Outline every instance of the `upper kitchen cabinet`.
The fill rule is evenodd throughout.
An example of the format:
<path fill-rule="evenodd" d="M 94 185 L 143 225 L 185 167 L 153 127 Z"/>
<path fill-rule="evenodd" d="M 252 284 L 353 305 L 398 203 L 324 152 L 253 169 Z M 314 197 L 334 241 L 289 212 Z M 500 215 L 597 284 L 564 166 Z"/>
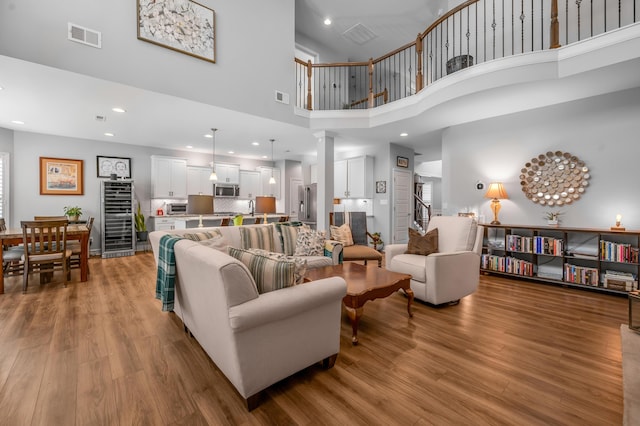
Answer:
<path fill-rule="evenodd" d="M 373 198 L 373 157 L 363 156 L 337 161 L 334 164 L 334 198 Z"/>
<path fill-rule="evenodd" d="M 280 188 L 281 186 L 281 172 L 279 168 L 275 168 L 263 166 L 261 166 L 256 169 L 260 172 L 261 179 L 261 194 L 258 195 L 267 196 L 273 196 L 277 199 L 281 198 Z M 276 184 L 270 184 L 269 182 L 272 176 L 275 180 Z"/>
<path fill-rule="evenodd" d="M 244 199 L 253 199 L 257 196 L 261 195 L 261 175 L 259 171 L 241 170 L 240 173 L 240 187 L 239 198 Z"/>
<path fill-rule="evenodd" d="M 151 156 L 151 172 L 152 198 L 164 198 L 187 199 L 187 160 L 182 158 L 155 156 Z"/>
<path fill-rule="evenodd" d="M 209 179 L 211 172 L 211 168 L 205 167 L 187 166 L 187 194 L 190 195 L 194 194 L 213 195 L 213 182 Z"/>
<path fill-rule="evenodd" d="M 233 184 L 240 184 L 240 166 L 236 164 L 215 163 L 215 168 L 218 179 L 216 183 Z"/>

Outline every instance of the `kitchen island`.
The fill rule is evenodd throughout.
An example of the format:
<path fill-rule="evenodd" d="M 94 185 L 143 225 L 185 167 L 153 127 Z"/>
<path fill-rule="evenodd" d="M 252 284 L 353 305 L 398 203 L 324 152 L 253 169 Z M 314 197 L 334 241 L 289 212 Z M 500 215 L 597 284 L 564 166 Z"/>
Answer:
<path fill-rule="evenodd" d="M 198 215 L 185 215 L 180 214 L 178 215 L 150 216 L 152 224 L 152 230 L 163 230 L 180 229 L 197 228 L 200 220 Z M 229 219 L 230 225 L 233 225 L 233 219 L 235 215 L 225 215 L 216 214 L 212 215 L 202 215 L 203 227 L 210 227 L 221 226 L 222 220 L 226 218 Z M 265 216 L 261 214 L 243 214 L 243 224 L 254 224 L 257 217 L 261 219 Z M 278 222 L 284 214 L 267 214 L 267 219 L 268 223 Z"/>

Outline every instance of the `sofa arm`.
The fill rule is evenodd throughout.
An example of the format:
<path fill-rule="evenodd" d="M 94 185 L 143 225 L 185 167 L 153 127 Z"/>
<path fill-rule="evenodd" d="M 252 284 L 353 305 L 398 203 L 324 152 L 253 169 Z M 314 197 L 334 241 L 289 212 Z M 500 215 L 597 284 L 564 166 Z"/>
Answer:
<path fill-rule="evenodd" d="M 392 258 L 397 255 L 402 254 L 407 250 L 407 244 L 392 244 L 386 246 L 384 251 L 385 253 L 385 268 L 389 269 Z"/>
<path fill-rule="evenodd" d="M 346 294 L 346 281 L 339 277 L 333 277 L 310 282 L 262 294 L 257 298 L 230 308 L 229 313 L 230 325 L 234 333 L 236 333 L 267 324 L 268 323 L 282 320 L 302 314 L 320 306 L 333 303 L 341 304 L 343 298 Z"/>
<path fill-rule="evenodd" d="M 462 251 L 464 252 L 442 253 L 433 253 L 427 256 L 425 268 L 426 268 L 427 282 L 438 282 L 444 280 L 451 282 L 456 282 L 458 286 L 470 285 L 474 286 L 477 285 L 479 275 L 480 257 L 477 253 L 470 251 Z"/>
<path fill-rule="evenodd" d="M 333 240 L 326 240 L 324 248 L 324 256 L 332 258 L 332 265 L 343 264 L 343 243 Z"/>

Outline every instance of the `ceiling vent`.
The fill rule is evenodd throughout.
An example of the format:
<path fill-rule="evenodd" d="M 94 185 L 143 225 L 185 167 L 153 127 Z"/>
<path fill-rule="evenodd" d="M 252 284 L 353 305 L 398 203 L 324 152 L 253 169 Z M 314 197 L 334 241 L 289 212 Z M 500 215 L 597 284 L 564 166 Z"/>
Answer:
<path fill-rule="evenodd" d="M 106 116 L 100 115 L 96 115 L 95 117 L 96 121 L 105 122 L 106 122 Z"/>
<path fill-rule="evenodd" d="M 97 31 L 82 27 L 72 23 L 68 23 L 68 39 L 70 40 L 97 48 L 101 48 L 101 33 Z"/>
<path fill-rule="evenodd" d="M 357 44 L 362 45 L 372 40 L 378 36 L 375 33 L 367 27 L 360 23 L 358 23 L 353 26 L 345 31 L 342 35 L 347 39 Z"/>

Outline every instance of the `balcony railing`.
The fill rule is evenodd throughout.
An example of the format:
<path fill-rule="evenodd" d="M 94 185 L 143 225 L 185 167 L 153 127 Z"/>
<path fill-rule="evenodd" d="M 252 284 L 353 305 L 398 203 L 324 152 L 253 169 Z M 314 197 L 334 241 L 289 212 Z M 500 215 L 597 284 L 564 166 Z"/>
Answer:
<path fill-rule="evenodd" d="M 315 64 L 295 59 L 297 85 L 296 94 L 296 106 L 310 110 L 368 109 L 413 95 L 442 77 L 472 65 L 503 57 L 562 46 L 637 22 L 640 0 L 468 0 L 439 18 L 412 42 L 377 59 L 366 62 Z"/>

